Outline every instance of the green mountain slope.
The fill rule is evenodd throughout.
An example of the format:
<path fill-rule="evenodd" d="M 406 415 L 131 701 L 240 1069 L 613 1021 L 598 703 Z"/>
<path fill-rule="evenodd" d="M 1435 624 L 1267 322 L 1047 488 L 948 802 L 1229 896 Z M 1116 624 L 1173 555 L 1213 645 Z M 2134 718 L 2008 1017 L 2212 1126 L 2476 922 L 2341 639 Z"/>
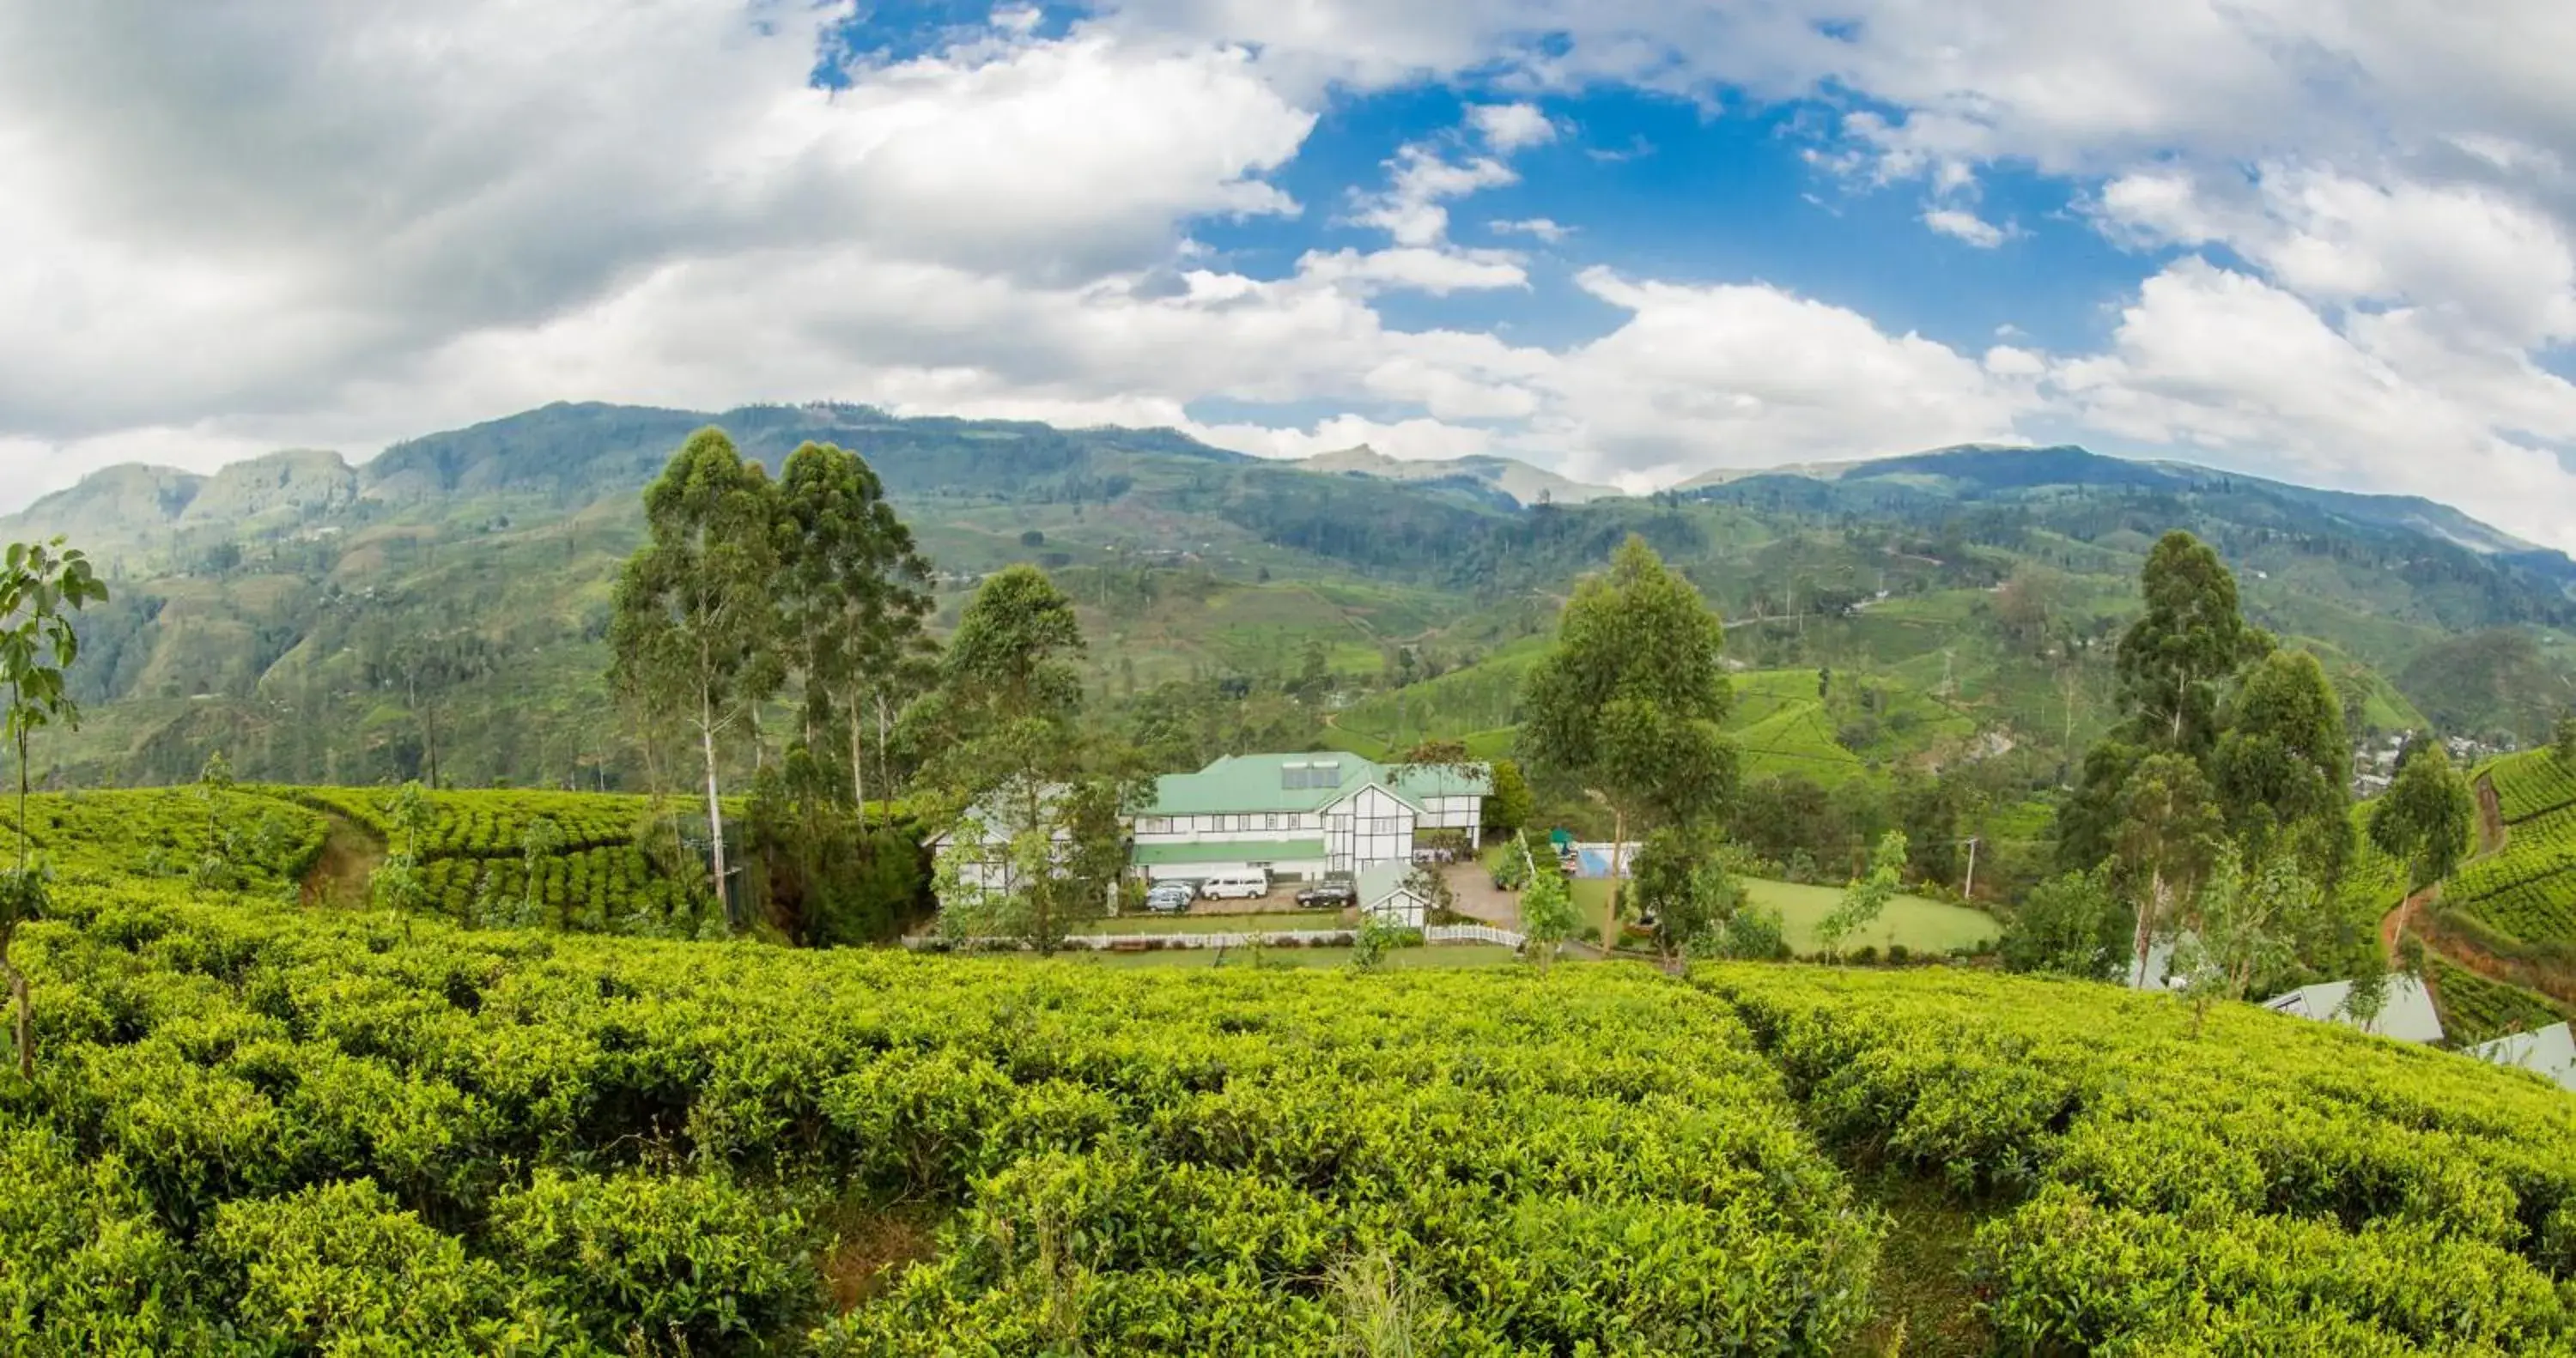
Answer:
<path fill-rule="evenodd" d="M 83 731 L 53 746 L 57 783 L 184 780 L 218 746 L 250 777 L 357 784 L 437 770 L 455 781 L 642 786 L 643 758 L 601 684 L 610 579 L 641 533 L 637 494 L 688 431 L 716 421 L 773 468 L 804 439 L 834 441 L 868 456 L 939 569 L 949 610 L 980 572 L 1031 559 L 1055 573 L 1082 605 L 1096 695 L 1112 720 L 1176 718 L 1193 733 L 1174 758 L 1258 742 L 1401 744 L 1428 734 L 1471 736 L 1483 751 L 1507 748 L 1517 674 L 1573 581 L 1636 532 L 1692 577 L 1730 619 L 1729 651 L 1751 674 L 1741 720 L 1762 727 L 1758 756 L 1840 777 L 2012 748 L 2048 766 L 2094 735 L 2108 707 L 2107 645 L 2134 606 L 2134 574 L 2156 534 L 2185 526 L 2214 542 L 2238 570 L 2253 619 L 2327 658 L 2363 724 L 2534 737 L 2573 687 L 2571 565 L 2425 502 L 2335 494 L 2068 449 L 1974 450 L 1733 478 L 1685 492 L 1523 505 L 1507 467 L 1405 481 L 1252 459 L 1163 431 L 893 417 L 860 405 L 761 406 L 721 413 L 563 404 L 404 443 L 355 468 L 329 454 L 285 453 L 208 476 L 118 467 L 0 522 L 0 538 L 67 532 L 109 561 L 118 598 L 84 622 Z"/>

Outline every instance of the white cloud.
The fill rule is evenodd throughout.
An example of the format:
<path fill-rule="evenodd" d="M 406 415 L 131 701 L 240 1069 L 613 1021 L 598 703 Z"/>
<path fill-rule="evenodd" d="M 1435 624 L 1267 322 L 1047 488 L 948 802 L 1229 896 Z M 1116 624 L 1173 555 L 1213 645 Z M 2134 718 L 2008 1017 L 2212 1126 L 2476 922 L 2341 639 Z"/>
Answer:
<path fill-rule="evenodd" d="M 1487 430 L 1421 418 L 1388 423 L 1348 415 L 1321 420 L 1305 430 L 1233 423 L 1192 427 L 1189 432 L 1217 446 L 1266 457 L 1300 459 L 1365 444 L 1381 454 L 1405 460 L 1447 459 L 1493 452 L 1494 436 Z"/>
<path fill-rule="evenodd" d="M 2274 462 L 2325 485 L 2361 485 L 2440 498 L 2513 530 L 2561 542 L 2576 542 L 2576 510 L 2566 469 L 2546 447 L 2504 432 L 2499 416 L 2544 441 L 2576 442 L 2576 387 L 2509 354 L 2461 364 L 2455 351 L 2426 339 L 2411 313 L 2390 313 L 2344 332 L 2288 290 L 2193 257 L 2177 262 L 2150 279 L 2121 317 L 2110 352 L 2062 363 L 2051 380 L 2089 425 L 2129 439 L 2203 449 L 2227 462 Z"/>
<path fill-rule="evenodd" d="M 1946 443 L 2013 438 L 2015 416 L 2030 403 L 2025 374 L 1991 371 L 1972 359 L 1917 335 L 1889 336 L 1858 313 L 1760 285 L 1693 287 L 1632 280 L 1596 267 L 1579 276 L 1585 290 L 1630 314 L 1617 330 L 1570 353 L 1546 382 L 1559 400 L 1541 425 L 1583 475 L 1629 472 L 1669 477 L 1707 469 L 1910 451 Z"/>
<path fill-rule="evenodd" d="M 1557 137 L 1559 129 L 1543 110 L 1530 103 L 1472 105 L 1468 111 L 1468 123 L 1497 153 L 1507 154 L 1549 143 Z"/>
<path fill-rule="evenodd" d="M 1518 182 L 1518 175 L 1505 163 L 1488 155 L 1453 162 L 1431 146 L 1417 143 L 1404 145 L 1389 164 L 1391 183 L 1385 191 L 1361 196 L 1353 223 L 1387 231 L 1400 246 L 1431 247 L 1443 242 L 1448 232 L 1448 216 L 1443 201 Z"/>
<path fill-rule="evenodd" d="M 1354 410 L 1283 432 L 1230 423 L 1208 433 L 1235 445 L 1508 450 L 1629 484 L 1721 463 L 1845 456 L 2066 426 L 2351 485 L 2444 493 L 2521 532 L 2576 546 L 2576 485 L 2552 453 L 2576 446 L 2576 396 L 2543 363 L 2576 339 L 2576 9 L 2557 0 L 2490 0 L 2471 24 L 2433 0 L 1785 0 L 1750 6 L 1675 0 L 1122 0 L 1065 30 L 1014 7 L 904 60 L 855 67 L 837 92 L 810 87 L 817 49 L 856 6 L 755 0 L 462 0 L 441 6 L 265 0 L 0 5 L 0 501 L 127 455 L 199 465 L 281 443 L 370 444 L 571 395 L 693 405 L 841 396 L 915 410 L 1182 425 L 1200 400 Z M 1687 286 L 1593 268 L 1581 284 L 1625 316 L 1595 341 L 1541 350 L 1484 330 L 1400 330 L 1377 310 L 1394 293 L 1547 300 L 1520 253 L 1456 245 L 1449 216 L 1469 196 L 1518 184 L 1513 155 L 1569 137 L 1586 90 L 1615 82 L 1703 101 L 1820 98 L 1818 171 L 1928 195 L 1924 226 L 1989 249 L 2018 231 L 1977 205 L 1997 166 L 2058 178 L 2147 274 L 2102 353 L 1965 352 L 1808 297 L 1742 280 Z M 1464 122 L 1395 151 L 1380 182 L 1301 206 L 1276 184 L 1334 101 L 1423 80 L 1456 84 Z M 1385 238 L 1306 250 L 1283 276 L 1256 276 L 1190 238 L 1209 219 L 1334 215 Z M 1581 242 L 1556 214 L 1485 222 L 1494 236 Z"/>
<path fill-rule="evenodd" d="M 1547 217 L 1525 219 L 1493 221 L 1487 224 L 1490 231 L 1500 234 L 1525 234 L 1551 245 L 1562 243 L 1574 230 Z"/>
<path fill-rule="evenodd" d="M 1971 211 L 1957 208 L 1943 207 L 1927 210 L 1921 217 L 1926 226 L 1939 233 L 1950 236 L 1977 248 L 1990 249 L 1998 247 L 2006 239 L 2007 231 L 1984 220 Z"/>

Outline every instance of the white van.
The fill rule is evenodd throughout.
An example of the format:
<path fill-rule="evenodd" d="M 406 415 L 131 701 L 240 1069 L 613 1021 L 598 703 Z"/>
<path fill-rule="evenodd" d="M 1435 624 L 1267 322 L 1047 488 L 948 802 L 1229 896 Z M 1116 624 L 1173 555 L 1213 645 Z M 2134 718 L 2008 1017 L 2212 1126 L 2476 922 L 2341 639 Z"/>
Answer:
<path fill-rule="evenodd" d="M 1266 896 L 1272 888 L 1266 869 L 1216 875 L 1205 880 L 1200 885 L 1200 896 L 1209 899 L 1253 899 Z"/>

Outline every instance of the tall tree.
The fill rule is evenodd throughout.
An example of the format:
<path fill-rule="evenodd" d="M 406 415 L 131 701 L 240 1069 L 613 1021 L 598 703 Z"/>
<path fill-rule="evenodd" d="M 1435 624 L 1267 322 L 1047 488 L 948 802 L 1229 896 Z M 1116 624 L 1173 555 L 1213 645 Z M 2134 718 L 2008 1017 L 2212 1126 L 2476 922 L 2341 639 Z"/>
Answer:
<path fill-rule="evenodd" d="M 58 537 L 42 544 L 12 543 L 0 561 L 0 686 L 6 689 L 5 723 L 0 725 L 17 763 L 15 864 L 0 885 L 0 978 L 5 978 L 13 1010 L 18 1069 L 24 1080 L 35 1076 L 32 1004 L 27 980 L 9 954 L 18 926 L 42 912 L 45 902 L 43 870 L 32 862 L 27 807 L 31 786 L 33 737 L 56 722 L 76 729 L 80 710 L 66 690 L 66 674 L 79 658 L 79 640 L 69 614 L 108 599 L 108 592 L 83 552 Z"/>
<path fill-rule="evenodd" d="M 2269 637 L 2246 624 L 2240 612 L 2236 581 L 2212 549 L 2188 533 L 2178 530 L 2166 534 L 2153 548 L 2140 577 L 2146 610 L 2123 635 L 2116 654 L 2121 699 L 2139 744 L 2205 758 L 2217 739 L 2219 686 L 2245 664 L 2269 649 Z"/>
<path fill-rule="evenodd" d="M 1562 612 L 1556 647 L 1533 668 L 1526 684 L 1520 742 L 1528 763 L 1543 776 L 1578 788 L 1608 806 L 1615 826 L 1612 886 L 1603 929 L 1604 946 L 1617 945 L 1626 842 L 1632 830 L 1690 823 L 1716 815 L 1732 796 L 1736 782 L 1736 753 L 1719 728 L 1732 700 L 1721 662 L 1723 627 L 1692 584 L 1669 570 L 1642 538 L 1633 535 L 1617 550 L 1608 573 L 1583 580 Z"/>
<path fill-rule="evenodd" d="M 1127 861 L 1120 816 L 1142 798 L 1143 779 L 1122 752 L 1085 738 L 1076 725 L 1083 693 L 1072 660 L 1084 647 L 1071 601 L 1037 568 L 1021 564 L 987 577 L 965 609 L 941 663 L 941 685 L 905 715 L 916 739 L 938 748 L 927 769 L 947 803 L 938 815 L 950 842 L 938 866 L 945 925 L 1007 933 L 1051 953 L 1072 925 L 1104 912 Z"/>
<path fill-rule="evenodd" d="M 846 739 L 851 797 L 864 825 L 871 707 L 876 696 L 898 682 L 903 661 L 922 644 L 922 621 L 930 609 L 927 563 L 917 551 L 910 531 L 885 499 L 882 483 L 863 458 L 835 446 L 808 442 L 785 462 L 780 483 L 787 645 L 806 688 L 811 748 L 823 730 L 838 725 Z"/>
<path fill-rule="evenodd" d="M 2386 792 L 2369 808 L 2368 833 L 2375 845 L 2408 865 L 2411 890 L 2421 890 L 2449 876 L 2467 850 L 2474 830 L 2474 795 L 2438 740 L 2424 740 L 2410 750 Z"/>
<path fill-rule="evenodd" d="M 2136 924 L 2132 947 L 2133 977 L 2144 978 L 2153 941 L 2171 932 L 2182 903 L 2189 901 L 2224 846 L 2223 818 L 2199 765 L 2178 753 L 2159 753 L 2142 761 L 2127 780 L 2119 797 L 2114 845 L 2119 866 L 2136 902 Z"/>
<path fill-rule="evenodd" d="M 610 637 L 615 656 L 610 679 L 620 689 L 638 695 L 648 711 L 677 716 L 696 735 L 702 758 L 716 892 L 730 919 L 732 912 L 721 799 L 720 759 L 724 745 L 781 682 L 782 670 L 773 646 L 778 623 L 773 593 L 778 569 L 776 492 L 759 463 L 743 461 L 727 434 L 713 427 L 692 434 L 644 496 L 649 541 L 627 563 L 618 583 Z"/>
<path fill-rule="evenodd" d="M 2313 875 L 2330 882 L 2340 870 L 2350 839 L 2350 798 L 2345 772 L 2350 757 L 2339 699 L 2317 658 L 2304 652 L 2274 651 L 2250 669 L 2230 704 L 2230 719 L 2208 765 L 2231 830 L 2258 861 L 2268 856 L 2276 839 L 2286 837 L 2298 844 Z"/>

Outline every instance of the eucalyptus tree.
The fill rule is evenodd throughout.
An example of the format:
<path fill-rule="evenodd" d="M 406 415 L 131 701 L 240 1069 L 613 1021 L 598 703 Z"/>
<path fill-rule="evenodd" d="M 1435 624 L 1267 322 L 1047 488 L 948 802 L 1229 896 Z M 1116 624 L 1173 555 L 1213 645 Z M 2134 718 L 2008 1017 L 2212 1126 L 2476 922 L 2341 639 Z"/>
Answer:
<path fill-rule="evenodd" d="M 1642 538 L 1632 535 L 1615 553 L 1609 572 L 1583 580 L 1563 610 L 1557 644 L 1533 669 L 1526 683 L 1520 745 L 1528 764 L 1543 777 L 1577 787 L 1612 812 L 1614 845 L 1610 898 L 1603 931 L 1605 946 L 1616 946 L 1626 840 L 1631 830 L 1701 822 L 1717 815 L 1733 795 L 1738 768 L 1734 748 L 1719 728 L 1731 705 L 1731 691 L 1720 662 L 1724 630 L 1693 584 L 1669 570 Z"/>
<path fill-rule="evenodd" d="M 2233 834 L 2257 861 L 2268 857 L 2276 840 L 2287 838 L 2300 850 L 2313 874 L 2330 883 L 2339 872 L 2351 839 L 2350 798 L 2345 771 L 2350 757 L 2340 701 L 2317 658 L 2304 652 L 2274 651 L 2249 669 L 2229 705 L 2229 720 L 2209 760 L 2210 775 Z"/>
<path fill-rule="evenodd" d="M 2270 649 L 2270 638 L 2242 618 L 2236 580 L 2211 548 L 2187 532 L 2175 530 L 2157 541 L 2140 575 L 2145 611 L 2121 637 L 2116 660 L 2120 699 L 2138 744 L 2204 759 L 2218 739 L 2220 685 Z"/>
<path fill-rule="evenodd" d="M 2223 815 L 2199 765 L 2179 753 L 2159 753 L 2142 760 L 2123 786 L 2118 802 L 2113 840 L 2116 863 L 2137 905 L 2132 950 L 2133 978 L 2144 978 L 2154 940 L 2173 931 L 2183 904 L 2193 898 L 2203 879 L 2226 850 Z"/>
<path fill-rule="evenodd" d="M 805 684 L 809 748 L 819 749 L 821 733 L 837 726 L 846 739 L 850 795 L 864 823 L 867 788 L 867 740 L 872 707 L 888 693 L 900 692 L 911 659 L 926 645 L 922 622 L 931 609 L 928 567 L 910 532 L 886 500 L 881 480 L 861 457 L 835 446 L 808 442 L 785 462 L 779 488 L 785 650 Z"/>
<path fill-rule="evenodd" d="M 779 564 L 777 490 L 758 463 L 745 461 L 724 431 L 709 427 L 692 435 L 644 494 L 648 541 L 626 564 L 617 585 L 610 638 L 614 654 L 610 682 L 655 717 L 675 718 L 694 735 L 700 751 L 712 845 L 712 871 L 719 902 L 732 915 L 721 794 L 722 749 L 784 681 L 775 641 L 781 623 L 774 598 Z"/>
<path fill-rule="evenodd" d="M 0 563 L 0 688 L 6 688 L 5 718 L 0 727 L 17 762 L 15 864 L 0 881 L 0 979 L 5 979 L 12 1006 L 18 1069 L 22 1079 L 34 1076 L 33 1018 L 29 984 L 9 953 L 18 926 L 41 913 L 45 903 L 44 871 L 32 860 L 27 808 L 31 790 L 32 744 L 37 733 L 57 723 L 76 729 L 80 710 L 66 690 L 66 675 L 79 658 L 80 643 L 70 615 L 110 596 L 85 554 L 58 537 L 44 543 L 11 543 Z"/>
<path fill-rule="evenodd" d="M 2474 829 L 2475 801 L 2466 779 L 2453 767 L 2440 741 L 2428 740 L 2417 743 L 2406 757 L 2389 787 L 2370 807 L 2366 832 L 2377 847 L 2408 864 L 2410 890 L 2421 890 L 2449 876 L 2466 852 Z"/>
<path fill-rule="evenodd" d="M 1106 911 L 1127 860 L 1120 816 L 1141 800 L 1146 779 L 1121 750 L 1085 736 L 1078 726 L 1083 691 L 1072 661 L 1085 647 L 1072 602 L 1037 568 L 1019 564 L 987 577 L 965 609 L 939 665 L 940 683 L 905 714 L 916 744 L 937 750 L 927 769 L 944 804 L 933 817 L 948 835 L 938 872 L 944 909 L 963 908 L 982 931 L 1016 936 L 1050 953 L 1074 924 Z"/>

